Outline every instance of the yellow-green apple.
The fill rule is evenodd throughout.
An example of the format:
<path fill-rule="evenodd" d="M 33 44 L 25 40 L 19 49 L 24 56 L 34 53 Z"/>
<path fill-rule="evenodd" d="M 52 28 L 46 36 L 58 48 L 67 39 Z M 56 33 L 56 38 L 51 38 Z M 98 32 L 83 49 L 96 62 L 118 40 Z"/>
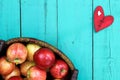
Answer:
<path fill-rule="evenodd" d="M 33 61 L 33 56 L 36 51 L 40 48 L 42 48 L 38 45 L 33 43 L 28 43 L 30 44 L 27 44 L 28 55 L 27 58 L 29 61 Z"/>
<path fill-rule="evenodd" d="M 20 65 L 20 71 L 23 76 L 27 76 L 27 72 L 29 68 L 35 65 L 35 63 L 31 61 L 26 61 Z"/>

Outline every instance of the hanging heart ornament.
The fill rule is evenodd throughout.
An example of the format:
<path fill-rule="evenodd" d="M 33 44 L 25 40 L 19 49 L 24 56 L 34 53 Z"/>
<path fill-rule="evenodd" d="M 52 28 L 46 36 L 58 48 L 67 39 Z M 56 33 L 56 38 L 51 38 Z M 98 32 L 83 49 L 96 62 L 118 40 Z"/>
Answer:
<path fill-rule="evenodd" d="M 106 16 L 104 14 L 103 8 L 100 6 L 96 7 L 96 8 L 94 12 L 94 23 L 95 31 L 97 32 L 101 30 L 106 28 L 112 24 L 114 20 L 113 16 L 110 15 Z"/>

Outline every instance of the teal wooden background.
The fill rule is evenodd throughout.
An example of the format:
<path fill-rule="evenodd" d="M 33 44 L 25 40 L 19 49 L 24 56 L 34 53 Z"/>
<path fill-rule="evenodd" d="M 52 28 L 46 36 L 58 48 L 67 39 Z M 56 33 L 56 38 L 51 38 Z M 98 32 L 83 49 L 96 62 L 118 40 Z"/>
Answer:
<path fill-rule="evenodd" d="M 120 38 L 120 23 L 119 25 L 120 19 L 120 0 L 0 0 L 0 39 L 8 40 L 9 39 L 17 37 L 31 37 L 39 39 L 47 42 L 51 44 L 59 49 L 67 55 L 71 60 L 79 71 L 78 80 L 120 80 L 120 42 L 119 44 Z M 113 15 L 115 20 L 114 21 L 114 22 L 110 27 L 103 30 L 97 33 L 95 32 L 93 24 L 93 13 L 95 9 L 98 4 L 102 6 L 105 12 L 105 15 Z"/>

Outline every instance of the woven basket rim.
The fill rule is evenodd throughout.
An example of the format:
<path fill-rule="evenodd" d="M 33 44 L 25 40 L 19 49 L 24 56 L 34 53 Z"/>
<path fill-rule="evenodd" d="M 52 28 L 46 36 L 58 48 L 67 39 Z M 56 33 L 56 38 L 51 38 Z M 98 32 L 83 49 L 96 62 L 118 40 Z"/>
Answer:
<path fill-rule="evenodd" d="M 39 45 L 42 46 L 49 48 L 54 52 L 57 54 L 67 63 L 71 70 L 75 70 L 75 68 L 73 64 L 69 58 L 61 51 L 52 45 L 42 40 L 36 39 L 37 38 L 25 37 L 16 37 L 18 38 L 13 38 L 9 39 L 6 41 L 6 45 L 9 45 L 16 42 L 30 42 L 31 44 L 31 42 Z"/>

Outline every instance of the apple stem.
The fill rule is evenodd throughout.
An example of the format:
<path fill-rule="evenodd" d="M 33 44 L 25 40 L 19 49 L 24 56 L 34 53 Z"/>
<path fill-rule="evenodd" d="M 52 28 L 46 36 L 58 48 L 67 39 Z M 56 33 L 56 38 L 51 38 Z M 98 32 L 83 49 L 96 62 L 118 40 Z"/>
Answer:
<path fill-rule="evenodd" d="M 14 61 L 17 66 L 19 63 L 19 59 L 17 57 Z"/>
<path fill-rule="evenodd" d="M 67 71 L 64 69 L 61 70 L 62 73 Z"/>

